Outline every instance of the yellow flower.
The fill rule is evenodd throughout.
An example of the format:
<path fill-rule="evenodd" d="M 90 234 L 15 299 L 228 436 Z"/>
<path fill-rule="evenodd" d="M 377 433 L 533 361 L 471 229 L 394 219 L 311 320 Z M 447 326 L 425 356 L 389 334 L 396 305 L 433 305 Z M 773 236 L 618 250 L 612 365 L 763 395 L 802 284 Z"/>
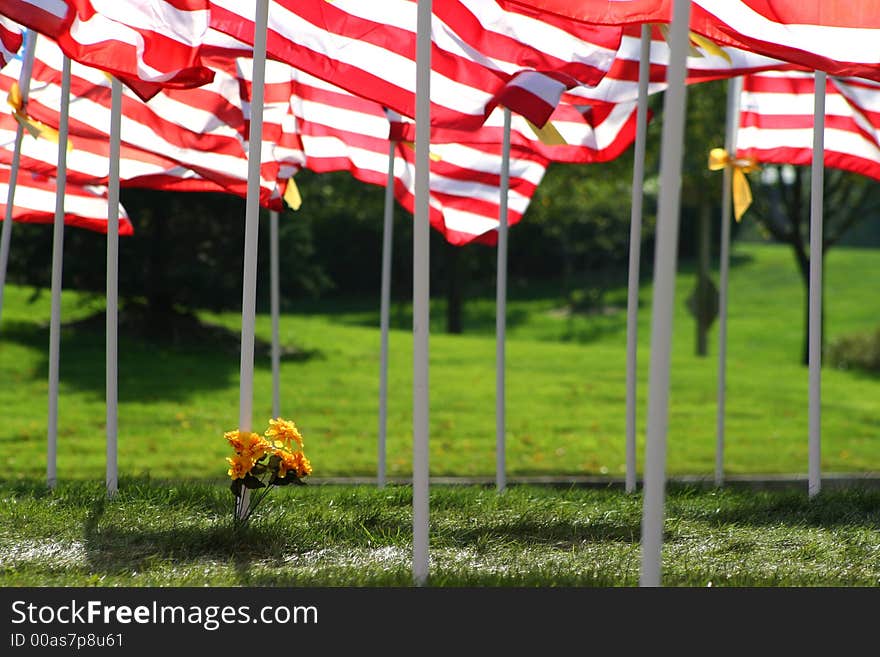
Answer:
<path fill-rule="evenodd" d="M 254 462 L 250 459 L 237 454 L 235 457 L 231 458 L 227 457 L 226 459 L 230 466 L 230 468 L 227 473 L 233 480 L 244 478 L 249 472 Z"/>
<path fill-rule="evenodd" d="M 291 421 L 280 418 L 269 420 L 269 427 L 264 434 L 267 438 L 280 440 L 285 446 L 292 447 L 292 443 L 296 443 L 300 449 L 303 447 L 303 438 L 295 424 Z"/>
<path fill-rule="evenodd" d="M 254 433 L 252 434 L 253 440 L 248 446 L 244 453 L 251 457 L 254 461 L 258 460 L 271 450 L 271 444 L 266 439 Z"/>
<path fill-rule="evenodd" d="M 272 445 L 264 438 L 258 434 L 251 432 L 241 432 L 237 430 L 236 431 L 226 432 L 224 436 L 238 455 L 256 461 L 268 452 Z"/>
<path fill-rule="evenodd" d="M 312 474 L 312 467 L 309 461 L 302 452 L 298 452 L 293 456 L 296 463 L 297 474 L 300 478 Z"/>
<path fill-rule="evenodd" d="M 224 437 L 229 443 L 236 452 L 240 453 L 242 445 L 240 433 L 237 429 L 233 431 L 225 432 Z"/>
<path fill-rule="evenodd" d="M 278 470 L 278 478 L 285 478 L 288 472 L 292 472 L 296 477 L 300 478 L 312 473 L 312 469 L 308 460 L 302 452 L 297 452 L 279 451 L 275 453 L 281 458 Z"/>

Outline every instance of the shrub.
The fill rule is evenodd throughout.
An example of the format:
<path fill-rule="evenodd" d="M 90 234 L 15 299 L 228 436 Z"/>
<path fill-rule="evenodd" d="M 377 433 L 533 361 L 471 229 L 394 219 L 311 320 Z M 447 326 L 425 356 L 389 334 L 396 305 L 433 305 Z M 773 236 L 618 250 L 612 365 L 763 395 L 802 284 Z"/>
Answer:
<path fill-rule="evenodd" d="M 841 369 L 858 369 L 876 373 L 880 373 L 880 326 L 876 330 L 852 334 L 836 339 L 828 347 L 828 361 L 833 367 Z"/>

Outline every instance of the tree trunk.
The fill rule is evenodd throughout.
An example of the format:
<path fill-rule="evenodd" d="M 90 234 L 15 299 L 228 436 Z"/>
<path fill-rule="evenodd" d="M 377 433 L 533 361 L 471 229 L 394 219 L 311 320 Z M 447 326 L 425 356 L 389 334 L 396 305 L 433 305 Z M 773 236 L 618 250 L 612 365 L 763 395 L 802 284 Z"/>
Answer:
<path fill-rule="evenodd" d="M 698 259 L 696 301 L 695 305 L 696 311 L 696 355 L 705 357 L 708 352 L 708 333 L 712 320 L 710 301 L 709 270 L 710 248 L 710 206 L 705 200 L 701 205 L 698 226 Z"/>
<path fill-rule="evenodd" d="M 170 327 L 168 325 L 168 319 L 172 313 L 173 304 L 172 299 L 173 295 L 169 287 L 167 272 L 167 261 L 169 248 L 167 230 L 167 218 L 158 214 L 152 207 L 145 225 L 149 227 L 150 246 L 149 255 L 146 263 L 145 282 L 146 300 L 145 317 L 147 333 L 159 338 L 169 338 Z"/>
<path fill-rule="evenodd" d="M 447 332 L 451 334 L 463 334 L 463 292 L 462 255 L 460 251 L 462 247 L 446 244 L 447 278 Z"/>

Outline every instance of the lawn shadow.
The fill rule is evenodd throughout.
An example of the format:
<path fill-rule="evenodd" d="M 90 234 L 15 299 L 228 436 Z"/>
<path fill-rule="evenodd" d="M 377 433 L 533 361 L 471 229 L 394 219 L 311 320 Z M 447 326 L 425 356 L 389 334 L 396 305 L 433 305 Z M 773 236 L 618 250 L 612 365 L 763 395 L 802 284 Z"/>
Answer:
<path fill-rule="evenodd" d="M 713 510 L 706 507 L 692 508 L 687 501 L 693 491 L 684 488 L 668 496 L 667 507 L 669 513 L 685 519 L 700 521 L 719 526 L 726 525 L 774 526 L 791 525 L 830 529 L 848 527 L 880 530 L 880 489 L 855 485 L 851 487 L 821 491 L 815 498 L 809 498 L 802 486 L 798 489 L 766 491 L 726 489 Z"/>
<path fill-rule="evenodd" d="M 255 562 L 283 561 L 279 554 L 308 550 L 314 546 L 296 544 L 296 539 L 286 535 L 280 546 L 277 529 L 256 523 L 238 526 L 230 519 L 222 520 L 207 526 L 203 524 L 178 525 L 167 529 L 145 529 L 119 524 L 105 516 L 106 499 L 96 501 L 86 517 L 83 528 L 83 539 L 88 566 L 92 572 L 110 575 L 122 575 L 134 572 L 149 573 L 165 565 L 173 566 L 196 562 L 213 562 L 233 565 L 239 584 L 246 586 L 253 585 L 252 566 Z"/>
<path fill-rule="evenodd" d="M 137 321 L 139 317 L 125 317 L 121 313 L 118 332 L 118 397 L 120 401 L 186 401 L 196 391 L 225 389 L 235 384 L 240 373 L 240 333 L 224 327 L 201 322 L 193 316 L 181 316 L 173 327 L 169 325 L 157 330 Z M 59 379 L 62 385 L 89 392 L 102 400 L 106 392 L 106 364 L 105 315 L 101 313 L 62 326 L 61 334 Z M 49 327 L 36 322 L 8 321 L 4 323 L 2 338 L 34 350 L 43 356 L 31 375 L 34 380 L 47 380 L 49 364 L 48 355 Z M 285 363 L 301 363 L 324 357 L 322 351 L 281 344 L 281 361 Z M 255 337 L 254 368 L 271 368 L 271 343 Z"/>

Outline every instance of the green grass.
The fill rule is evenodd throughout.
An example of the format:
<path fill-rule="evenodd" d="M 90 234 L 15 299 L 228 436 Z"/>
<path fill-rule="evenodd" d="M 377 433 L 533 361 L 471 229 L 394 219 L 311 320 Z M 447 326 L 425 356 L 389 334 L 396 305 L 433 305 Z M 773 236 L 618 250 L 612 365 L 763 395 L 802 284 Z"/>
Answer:
<path fill-rule="evenodd" d="M 246 527 L 236 529 L 231 519 L 231 493 L 218 483 L 184 483 L 125 479 L 117 495 L 108 500 L 101 483 L 73 482 L 49 492 L 41 482 L 0 484 L 0 586 L 412 586 L 412 502 L 410 486 L 308 486 L 274 490 Z M 667 497 L 662 580 L 665 586 L 832 586 L 875 587 L 880 585 L 880 560 L 876 538 L 880 523 L 880 490 L 828 490 L 811 500 L 801 491 L 755 492 L 731 488 L 715 491 L 673 486 Z M 492 488 L 439 485 L 431 490 L 430 586 L 634 586 L 639 583 L 641 498 L 612 489 L 510 487 L 501 495 Z"/>
<path fill-rule="evenodd" d="M 507 346 L 507 470 L 509 475 L 624 475 L 626 290 L 611 290 L 605 314 L 566 316 L 560 290 L 511 281 Z M 730 286 L 726 468 L 729 473 L 803 473 L 807 470 L 808 372 L 800 363 L 803 318 L 803 290 L 790 252 L 782 246 L 736 244 Z M 223 478 L 228 448 L 221 434 L 238 426 L 239 354 L 209 341 L 179 347 L 146 343 L 120 333 L 119 471 L 122 476 L 185 480 Z M 361 299 L 350 304 L 287 301 L 296 308 L 281 319 L 282 342 L 291 351 L 282 364 L 282 415 L 298 423 L 317 477 L 376 474 L 379 349 L 378 299 Z M 433 305 L 430 347 L 430 465 L 432 475 L 493 475 L 495 470 L 495 372 L 494 291 L 468 303 L 464 336 L 443 335 L 442 302 Z M 6 286 L 0 338 L 0 402 L 5 414 L 0 439 L 3 480 L 38 480 L 45 476 L 49 294 L 29 303 L 30 289 Z M 676 292 L 668 440 L 669 474 L 710 474 L 714 467 L 717 366 L 717 324 L 713 327 L 708 358 L 694 356 L 694 324 L 684 305 L 694 283 L 693 272 L 681 270 Z M 62 334 L 58 479 L 103 481 L 105 465 L 104 334 L 68 326 Z M 825 472 L 880 471 L 880 377 L 826 368 L 822 376 L 822 467 Z M 877 293 L 879 251 L 837 248 L 829 253 L 826 268 L 827 338 L 876 327 L 880 317 L 880 297 Z M 412 468 L 412 335 L 408 303 L 394 305 L 390 348 L 388 439 L 388 475 L 407 476 Z M 639 334 L 639 465 L 643 462 L 650 336 L 651 285 L 642 286 Z M 263 428 L 271 413 L 272 384 L 269 358 L 261 355 L 255 367 L 253 428 Z M 78 294 L 65 291 L 63 317 L 67 323 L 97 310 L 80 306 Z M 202 318 L 240 331 L 240 314 L 231 312 Z M 256 334 L 265 341 L 271 338 L 270 316 L 259 314 Z"/>

